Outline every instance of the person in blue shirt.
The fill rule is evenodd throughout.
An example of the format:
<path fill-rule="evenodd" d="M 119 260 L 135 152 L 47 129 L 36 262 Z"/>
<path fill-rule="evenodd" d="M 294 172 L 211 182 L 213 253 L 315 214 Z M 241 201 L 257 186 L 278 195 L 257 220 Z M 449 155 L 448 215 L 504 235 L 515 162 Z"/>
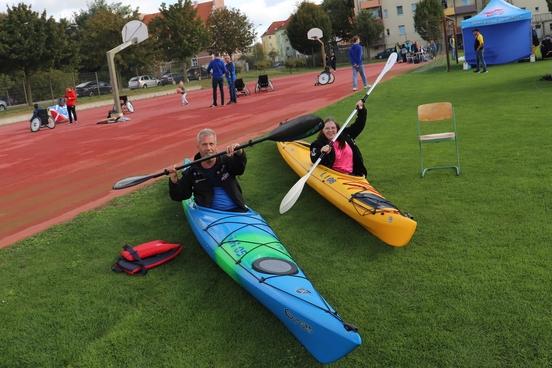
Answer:
<path fill-rule="evenodd" d="M 369 88 L 370 86 L 367 81 L 363 65 L 363 54 L 362 47 L 360 44 L 360 40 L 358 36 L 354 36 L 352 40 L 353 44 L 348 51 L 349 59 L 352 65 L 353 91 L 357 91 L 357 75 L 360 74 L 363 84 L 364 88 Z"/>
<path fill-rule="evenodd" d="M 217 107 L 217 86 L 220 90 L 221 100 L 221 105 L 224 105 L 223 77 L 226 73 L 226 67 L 224 63 L 221 59 L 219 54 L 217 53 L 208 65 L 207 71 L 212 74 L 213 101 L 211 107 Z"/>
<path fill-rule="evenodd" d="M 226 64 L 226 79 L 229 89 L 230 96 L 230 100 L 228 104 L 233 104 L 237 103 L 237 98 L 235 85 L 236 75 L 236 71 L 235 66 L 230 55 L 227 54 L 223 57 Z"/>
<path fill-rule="evenodd" d="M 244 173 L 247 161 L 244 149 L 237 149 L 240 145 L 236 143 L 229 145 L 226 149 L 226 155 L 214 157 L 208 160 L 193 164 L 182 172 L 183 177 L 179 178 L 175 167 L 167 168 L 169 175 L 169 193 L 171 200 L 180 201 L 190 198 L 193 194 L 195 202 L 201 206 L 223 211 L 231 211 L 242 212 L 247 210 L 241 188 L 236 177 Z M 216 133 L 210 129 L 203 129 L 197 134 L 196 141 L 198 151 L 193 160 L 217 154 L 217 140 Z"/>

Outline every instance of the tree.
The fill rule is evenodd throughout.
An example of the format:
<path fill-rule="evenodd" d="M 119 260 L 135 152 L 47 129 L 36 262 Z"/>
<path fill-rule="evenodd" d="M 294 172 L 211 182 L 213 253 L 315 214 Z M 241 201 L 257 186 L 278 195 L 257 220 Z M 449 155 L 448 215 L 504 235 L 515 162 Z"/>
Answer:
<path fill-rule="evenodd" d="M 416 32 L 426 41 L 437 40 L 441 39 L 441 31 L 443 15 L 443 8 L 440 0 L 421 0 L 417 5 L 414 17 L 414 24 Z"/>
<path fill-rule="evenodd" d="M 81 46 L 81 70 L 92 71 L 107 70 L 106 52 L 122 43 L 121 32 L 124 25 L 131 20 L 138 19 L 138 10 L 118 3 L 108 4 L 103 0 L 97 0 L 89 4 L 89 8 L 75 15 L 75 21 L 78 28 L 78 40 Z M 148 68 L 155 62 L 157 54 L 153 45 L 154 41 L 150 38 L 136 47 L 130 47 L 122 53 L 117 54 L 115 59 L 120 68 L 121 73 L 126 75 L 143 68 Z"/>
<path fill-rule="evenodd" d="M 69 70 L 74 70 L 78 67 L 80 59 L 79 46 L 78 42 L 76 40 L 76 34 L 74 28 L 66 19 L 61 19 L 58 23 L 51 17 L 47 22 L 47 26 L 48 30 L 47 35 L 47 45 L 50 50 L 56 50 L 50 56 L 50 68 L 55 68 Z"/>
<path fill-rule="evenodd" d="M 256 35 L 253 25 L 248 19 L 246 15 L 242 13 L 237 9 L 218 8 L 209 17 L 207 23 L 212 41 L 210 48 L 215 52 L 224 53 L 231 55 L 236 52 L 245 52 L 254 42 Z"/>
<path fill-rule="evenodd" d="M 304 1 L 298 6 L 297 11 L 293 14 L 291 16 L 286 29 L 291 46 L 296 50 L 304 54 L 311 55 L 313 52 L 314 46 L 319 44 L 319 42 L 307 39 L 307 32 L 312 28 L 318 28 L 322 30 L 324 35 L 323 41 L 327 44 L 332 34 L 332 25 L 329 17 L 321 6 Z"/>
<path fill-rule="evenodd" d="M 275 62 L 276 58 L 278 55 L 278 53 L 274 50 L 272 49 L 268 54 L 268 55 L 273 63 Z"/>
<path fill-rule="evenodd" d="M 88 71 L 96 71 L 107 68 L 106 52 L 121 43 L 121 32 L 126 20 L 132 19 L 132 10 L 128 7 L 116 7 L 108 5 L 102 0 L 97 0 L 89 4 L 89 8 L 75 15 L 75 19 L 78 29 L 78 37 L 82 52 L 81 55 L 81 69 Z"/>
<path fill-rule="evenodd" d="M 343 39 L 349 39 L 354 35 L 355 31 L 354 0 L 324 0 L 321 7 L 325 10 L 329 17 L 331 22 L 334 35 Z"/>
<path fill-rule="evenodd" d="M 546 0 L 548 7 L 549 11 L 552 12 L 552 0 Z"/>
<path fill-rule="evenodd" d="M 363 9 L 357 17 L 356 22 L 356 32 L 359 36 L 362 44 L 367 47 L 368 53 L 371 46 L 382 37 L 382 34 L 384 30 L 384 26 L 380 20 L 373 17 L 371 13 Z"/>
<path fill-rule="evenodd" d="M 4 39 L 5 36 L 3 34 L 5 31 L 3 23 L 7 16 L 5 13 L 1 13 L 0 11 L 0 39 Z M 0 55 L 4 55 L 2 54 L 7 51 L 7 45 L 3 44 L 5 43 L 0 42 Z M 0 67 L 1 69 L 1 65 Z"/>
<path fill-rule="evenodd" d="M 258 62 L 262 62 L 266 57 L 264 51 L 264 49 L 262 43 L 258 42 L 253 45 L 253 46 L 249 48 L 247 52 L 242 54 L 240 58 L 240 60 L 244 60 L 248 63 L 250 68 L 252 68 L 256 66 Z"/>
<path fill-rule="evenodd" d="M 11 73 L 15 70 L 23 71 L 25 80 L 27 102 L 32 105 L 32 94 L 30 82 L 31 76 L 40 70 L 46 69 L 51 66 L 51 58 L 57 54 L 57 50 L 51 50 L 47 42 L 52 37 L 49 33 L 52 29 L 51 23 L 54 19 L 47 19 L 45 10 L 41 15 L 32 10 L 30 5 L 21 3 L 13 7 L 8 6 L 6 16 L 1 18 L 0 27 L 0 44 L 5 45 L 0 50 L 0 58 L 2 61 L 0 67 L 4 71 Z"/>
<path fill-rule="evenodd" d="M 208 44 L 208 33 L 202 21 L 197 17 L 197 13 L 190 0 L 178 0 L 177 3 L 171 5 L 167 8 L 166 4 L 162 3 L 160 9 L 160 16 L 156 17 L 150 24 L 150 28 L 155 38 L 156 45 L 167 61 L 174 60 L 178 60 L 183 62 L 196 54 Z"/>
<path fill-rule="evenodd" d="M 266 57 L 264 49 L 263 44 L 259 42 L 257 42 L 253 47 L 253 51 L 256 60 L 264 60 Z"/>
<path fill-rule="evenodd" d="M 12 88 L 15 84 L 11 77 L 5 74 L 0 74 L 0 94 L 1 98 L 6 98 L 6 99 L 9 105 L 10 103 L 10 98 L 9 100 L 8 90 Z"/>

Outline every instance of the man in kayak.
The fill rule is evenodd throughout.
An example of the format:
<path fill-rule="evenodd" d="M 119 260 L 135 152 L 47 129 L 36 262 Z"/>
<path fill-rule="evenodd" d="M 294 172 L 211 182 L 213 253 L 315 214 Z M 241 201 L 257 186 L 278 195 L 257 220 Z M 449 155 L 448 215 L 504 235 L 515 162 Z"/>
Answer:
<path fill-rule="evenodd" d="M 247 211 L 244 201 L 241 188 L 235 176 L 244 174 L 247 159 L 244 150 L 234 151 L 239 144 L 232 144 L 226 148 L 227 155 L 215 157 L 208 160 L 196 163 L 184 170 L 180 180 L 174 166 L 167 169 L 169 173 L 169 193 L 172 200 L 181 201 L 190 198 L 193 193 L 195 202 L 201 206 L 224 211 Z M 216 133 L 210 129 L 203 129 L 197 135 L 197 147 L 199 152 L 195 155 L 194 160 L 212 155 L 217 153 L 216 148 L 217 142 Z"/>
<path fill-rule="evenodd" d="M 366 176 L 367 172 L 363 162 L 362 155 L 354 140 L 361 133 L 365 126 L 367 115 L 367 112 L 361 99 L 356 105 L 357 113 L 356 121 L 350 126 L 345 128 L 336 141 L 331 143 L 341 127 L 331 117 L 325 120 L 324 125 L 317 138 L 310 146 L 310 158 L 313 163 L 323 154 L 321 164 L 335 170 L 346 174 L 358 176 Z"/>

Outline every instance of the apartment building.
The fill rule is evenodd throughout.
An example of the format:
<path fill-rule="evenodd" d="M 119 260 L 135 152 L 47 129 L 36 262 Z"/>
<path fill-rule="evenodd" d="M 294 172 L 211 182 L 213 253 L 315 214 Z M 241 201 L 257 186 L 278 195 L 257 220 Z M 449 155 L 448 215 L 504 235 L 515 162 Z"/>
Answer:
<path fill-rule="evenodd" d="M 273 61 L 276 62 L 284 62 L 291 57 L 298 57 L 300 54 L 292 47 L 286 32 L 286 27 L 289 19 L 282 21 L 276 21 L 271 23 L 271 24 L 261 37 L 264 52 L 268 57 L 272 52 L 276 53 L 276 56 Z"/>
<path fill-rule="evenodd" d="M 552 12 L 548 8 L 546 0 L 516 0 L 512 1 L 507 1 L 514 5 L 523 9 L 530 10 L 532 13 L 532 23 L 536 30 L 539 39 L 546 35 L 552 35 Z"/>
<path fill-rule="evenodd" d="M 354 0 L 355 14 L 358 14 L 362 10 L 366 10 L 370 12 L 377 18 L 381 19 L 384 26 L 384 44 L 379 49 L 391 47 L 397 43 L 401 44 L 407 41 L 417 42 L 422 45 L 428 44 L 415 30 L 414 25 L 414 14 L 419 0 Z M 552 34 L 552 15 L 548 9 L 546 0 L 506 0 L 510 3 L 518 7 L 530 10 L 533 14 L 533 22 L 540 37 L 548 34 Z M 480 12 L 488 2 L 488 0 L 445 0 L 446 6 L 444 10 L 445 15 L 455 20 L 457 34 L 461 37 L 460 24 L 462 20 L 470 18 Z"/>

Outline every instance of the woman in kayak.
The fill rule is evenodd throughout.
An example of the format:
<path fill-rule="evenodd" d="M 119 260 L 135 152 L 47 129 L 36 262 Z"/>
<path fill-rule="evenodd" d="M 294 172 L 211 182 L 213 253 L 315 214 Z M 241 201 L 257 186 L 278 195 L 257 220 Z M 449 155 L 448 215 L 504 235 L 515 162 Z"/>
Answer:
<path fill-rule="evenodd" d="M 337 171 L 347 174 L 358 176 L 366 176 L 367 172 L 363 162 L 362 155 L 354 140 L 361 133 L 365 126 L 367 113 L 362 100 L 356 103 L 357 113 L 357 117 L 355 122 L 350 126 L 345 128 L 336 141 L 331 143 L 341 127 L 331 118 L 325 119 L 324 126 L 317 138 L 310 146 L 310 157 L 313 164 L 323 153 L 321 164 Z"/>

